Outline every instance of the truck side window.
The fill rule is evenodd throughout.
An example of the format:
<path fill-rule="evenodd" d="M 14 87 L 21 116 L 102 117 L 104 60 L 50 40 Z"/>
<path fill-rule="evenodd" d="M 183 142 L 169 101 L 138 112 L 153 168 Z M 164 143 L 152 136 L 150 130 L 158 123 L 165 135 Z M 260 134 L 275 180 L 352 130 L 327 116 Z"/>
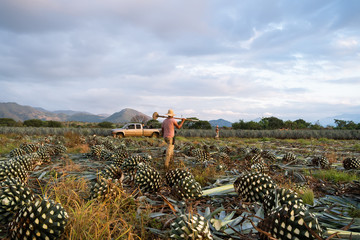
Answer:
<path fill-rule="evenodd" d="M 135 129 L 135 125 L 130 125 L 129 124 L 128 129 Z"/>
<path fill-rule="evenodd" d="M 141 129 L 141 125 L 139 124 L 137 124 L 136 127 L 136 129 Z"/>

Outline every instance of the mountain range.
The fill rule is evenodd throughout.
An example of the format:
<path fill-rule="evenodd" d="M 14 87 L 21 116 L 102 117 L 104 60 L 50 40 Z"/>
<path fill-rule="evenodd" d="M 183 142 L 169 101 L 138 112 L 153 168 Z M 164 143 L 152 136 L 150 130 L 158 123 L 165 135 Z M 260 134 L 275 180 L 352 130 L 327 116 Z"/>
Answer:
<path fill-rule="evenodd" d="M 147 120 L 151 120 L 151 117 L 147 115 L 133 109 L 126 108 L 109 116 L 106 116 L 103 114 L 98 115 L 86 112 L 80 111 L 65 110 L 49 111 L 41 108 L 28 106 L 24 106 L 13 102 L 8 102 L 6 103 L 0 103 L 0 118 L 11 118 L 17 121 L 23 121 L 31 119 L 38 119 L 46 121 L 51 121 L 49 120 L 65 122 L 66 121 L 92 122 L 96 123 L 106 121 L 114 123 L 125 123 L 130 122 L 133 117 L 138 116 Z"/>
<path fill-rule="evenodd" d="M 38 119 L 48 121 L 52 120 L 64 122 L 67 121 L 90 122 L 97 123 L 105 121 L 115 123 L 125 123 L 130 122 L 136 116 L 150 121 L 151 117 L 134 109 L 128 108 L 123 109 L 110 115 L 106 114 L 94 114 L 83 111 L 61 110 L 53 111 L 49 111 L 42 108 L 20 105 L 13 102 L 8 102 L 6 103 L 0 103 L 0 118 L 11 118 L 17 121 L 23 121 L 31 119 Z M 360 114 L 344 114 L 321 119 L 318 122 L 323 126 L 334 126 L 335 124 L 334 119 L 349 121 L 353 121 L 356 123 L 360 123 Z M 217 125 L 220 127 L 231 127 L 232 122 L 222 119 L 218 119 L 216 120 L 209 120 L 210 124 L 214 127 Z"/>

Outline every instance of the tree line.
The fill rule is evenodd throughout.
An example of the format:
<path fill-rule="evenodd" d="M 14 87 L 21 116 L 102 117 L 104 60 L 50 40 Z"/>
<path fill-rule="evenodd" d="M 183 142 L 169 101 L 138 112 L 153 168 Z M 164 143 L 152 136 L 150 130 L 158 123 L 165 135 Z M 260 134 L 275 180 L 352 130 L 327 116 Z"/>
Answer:
<path fill-rule="evenodd" d="M 239 120 L 239 122 L 233 123 L 232 126 L 233 129 L 259 130 L 264 130 L 287 129 L 295 130 L 302 129 L 309 129 L 314 130 L 327 129 L 332 128 L 330 129 L 352 130 L 356 130 L 360 129 L 360 123 L 356 123 L 352 121 L 348 121 L 344 120 L 334 119 L 335 127 L 328 127 L 330 126 L 325 127 L 321 126 L 319 122 L 313 123 L 307 122 L 302 119 L 300 119 L 293 121 L 290 120 L 284 121 L 275 117 L 267 117 L 262 119 L 258 122 L 252 121 L 245 122 L 244 120 Z"/>
<path fill-rule="evenodd" d="M 313 124 L 302 119 L 300 119 L 293 121 L 290 120 L 284 121 L 275 117 L 268 117 L 266 118 L 262 118 L 259 122 L 251 121 L 246 122 L 243 120 L 233 123 L 231 128 L 235 130 L 241 129 L 246 130 L 264 130 L 287 129 L 295 130 L 302 129 L 319 130 L 333 128 L 331 129 L 352 130 L 360 130 L 360 123 L 356 123 L 352 121 L 334 119 L 335 127 L 324 127 L 319 124 L 319 122 Z M 19 127 L 39 127 L 60 128 L 64 127 L 81 128 L 113 128 L 120 127 L 124 124 L 116 124 L 106 121 L 98 123 L 70 122 L 62 122 L 50 120 L 49 121 L 37 119 L 31 119 L 23 121 L 16 121 L 11 118 L 0 118 L 0 126 Z M 200 120 L 196 118 L 189 118 L 198 121 L 186 121 L 183 125 L 183 129 L 212 129 L 211 124 L 207 121 Z M 161 128 L 161 122 L 153 119 L 149 120 L 135 116 L 131 120 L 131 122 L 138 122 L 144 124 L 145 127 L 152 128 Z"/>

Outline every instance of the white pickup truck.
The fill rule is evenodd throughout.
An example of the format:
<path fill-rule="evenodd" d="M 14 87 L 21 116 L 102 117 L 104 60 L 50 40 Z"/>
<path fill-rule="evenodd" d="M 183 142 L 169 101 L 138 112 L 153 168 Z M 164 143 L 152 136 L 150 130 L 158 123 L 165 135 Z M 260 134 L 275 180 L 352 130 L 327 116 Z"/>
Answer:
<path fill-rule="evenodd" d="M 149 129 L 143 128 L 143 124 L 139 123 L 129 123 L 120 128 L 110 130 L 114 138 L 115 137 L 121 138 L 126 137 L 138 137 L 142 136 L 149 137 L 158 138 L 161 134 L 161 129 Z"/>

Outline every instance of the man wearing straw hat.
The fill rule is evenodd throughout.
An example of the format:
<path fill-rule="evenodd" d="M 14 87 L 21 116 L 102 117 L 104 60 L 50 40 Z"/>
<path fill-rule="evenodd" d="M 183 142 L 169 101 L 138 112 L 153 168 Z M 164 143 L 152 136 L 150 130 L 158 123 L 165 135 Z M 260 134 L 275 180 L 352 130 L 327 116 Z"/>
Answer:
<path fill-rule="evenodd" d="M 162 131 L 165 142 L 168 144 L 166 152 L 165 167 L 166 170 L 170 170 L 169 169 L 170 160 L 173 158 L 173 154 L 175 139 L 175 132 L 174 125 L 179 130 L 182 126 L 185 120 L 183 117 L 181 120 L 180 126 L 174 118 L 175 115 L 172 109 L 169 109 L 167 114 L 165 115 L 169 116 L 163 121 L 162 126 Z"/>

